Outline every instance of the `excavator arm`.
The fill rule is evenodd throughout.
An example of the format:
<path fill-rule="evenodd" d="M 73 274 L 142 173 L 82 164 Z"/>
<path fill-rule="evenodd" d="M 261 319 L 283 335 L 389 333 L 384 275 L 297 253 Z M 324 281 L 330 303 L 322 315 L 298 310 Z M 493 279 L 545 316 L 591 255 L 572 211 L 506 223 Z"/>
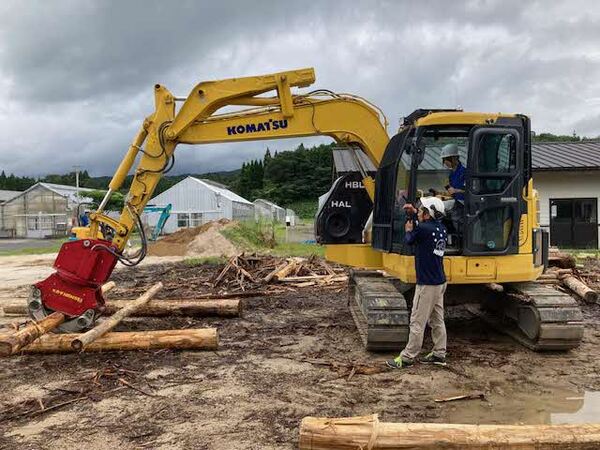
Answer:
<path fill-rule="evenodd" d="M 89 327 L 102 312 L 104 303 L 100 287 L 110 276 L 117 261 L 134 266 L 145 256 L 145 242 L 136 256 L 126 256 L 123 251 L 132 231 L 138 226 L 143 237 L 140 216 L 161 178 L 174 162 L 174 152 L 178 144 L 204 144 L 323 135 L 332 137 L 337 142 L 360 147 L 378 168 L 389 138 L 386 131 L 387 122 L 380 110 L 359 97 L 320 90 L 302 95 L 293 95 L 291 87 L 307 87 L 315 81 L 314 70 L 310 68 L 259 76 L 202 82 L 195 86 L 186 98 L 177 98 L 161 85 L 154 86 L 155 112 L 146 118 L 111 180 L 108 191 L 98 210 L 90 215 L 90 226 L 86 238 L 63 245 L 55 263 L 56 273 L 34 286 L 29 302 L 30 314 L 37 320 L 53 311 L 59 311 L 70 319 L 61 326 L 62 331 L 74 331 Z M 104 208 L 112 193 L 119 190 L 136 161 L 140 155 L 123 211 L 117 221 L 104 213 Z M 365 174 L 364 184 L 370 196 L 374 198 L 374 180 Z M 107 229 L 113 231 L 112 239 L 105 239 Z M 276 96 L 267 97 L 262 95 L 275 90 Z M 229 111 L 216 113 L 227 106 Z M 183 102 L 180 108 L 176 107 L 178 102 Z"/>

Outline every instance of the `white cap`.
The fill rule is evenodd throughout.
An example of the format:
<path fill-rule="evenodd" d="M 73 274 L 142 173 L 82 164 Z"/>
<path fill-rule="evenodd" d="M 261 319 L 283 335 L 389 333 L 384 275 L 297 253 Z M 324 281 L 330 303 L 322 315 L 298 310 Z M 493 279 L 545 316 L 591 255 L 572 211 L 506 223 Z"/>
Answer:
<path fill-rule="evenodd" d="M 441 155 L 442 160 L 446 158 L 455 156 L 459 156 L 459 152 L 458 147 L 456 144 L 451 143 L 446 145 L 442 148 Z"/>
<path fill-rule="evenodd" d="M 436 211 L 443 215 L 445 214 L 445 207 L 443 201 L 437 197 L 432 196 L 430 197 L 421 197 L 420 202 L 421 200 L 422 207 L 426 208 L 429 212 L 432 217 L 436 218 Z"/>

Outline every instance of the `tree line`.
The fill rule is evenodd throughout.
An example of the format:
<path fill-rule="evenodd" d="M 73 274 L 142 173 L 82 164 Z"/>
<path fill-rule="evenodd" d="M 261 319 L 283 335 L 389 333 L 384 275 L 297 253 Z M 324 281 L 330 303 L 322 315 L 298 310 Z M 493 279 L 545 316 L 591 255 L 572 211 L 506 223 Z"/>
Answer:
<path fill-rule="evenodd" d="M 332 181 L 332 148 L 334 144 L 316 146 L 308 148 L 301 144 L 293 150 L 272 153 L 267 147 L 263 158 L 243 163 L 242 168 L 233 171 L 198 174 L 167 175 L 160 180 L 153 195 L 157 195 L 190 175 L 222 183 L 234 192 L 251 201 L 261 197 L 284 206 L 301 201 L 314 201 L 329 189 Z M 0 189 L 23 191 L 38 182 L 44 182 L 74 186 L 76 182 L 76 175 L 73 171 L 63 175 L 53 174 L 37 179 L 30 177 L 18 177 L 12 174 L 7 177 L 3 171 L 0 175 Z M 79 186 L 100 191 L 108 188 L 111 176 L 91 177 L 86 169 L 79 172 Z M 120 194 L 126 194 L 132 181 L 131 175 L 126 178 Z M 97 200 L 102 197 L 99 191 L 90 196 Z M 120 196 L 115 206 L 122 202 L 122 196 Z"/>
<path fill-rule="evenodd" d="M 230 171 L 199 174 L 166 175 L 160 180 L 154 194 L 159 194 L 190 175 L 222 183 L 234 192 L 251 201 L 260 198 L 270 200 L 282 206 L 287 206 L 301 202 L 315 202 L 320 195 L 328 191 L 332 182 L 332 147 L 336 144 L 324 144 L 307 148 L 302 144 L 292 150 L 272 153 L 268 147 L 262 158 L 243 163 L 241 169 Z M 61 175 L 53 174 L 37 179 L 30 177 L 19 177 L 12 174 L 7 176 L 3 170 L 0 174 L 0 189 L 22 191 L 39 181 L 75 186 L 76 172 L 71 172 Z M 91 177 L 86 169 L 79 173 L 79 182 L 81 187 L 99 190 L 106 190 L 111 179 L 109 176 Z M 577 135 L 556 135 L 549 133 L 533 134 L 533 142 L 570 142 L 588 140 Z M 126 178 L 121 194 L 125 194 L 129 189 L 132 179 L 131 175 Z"/>

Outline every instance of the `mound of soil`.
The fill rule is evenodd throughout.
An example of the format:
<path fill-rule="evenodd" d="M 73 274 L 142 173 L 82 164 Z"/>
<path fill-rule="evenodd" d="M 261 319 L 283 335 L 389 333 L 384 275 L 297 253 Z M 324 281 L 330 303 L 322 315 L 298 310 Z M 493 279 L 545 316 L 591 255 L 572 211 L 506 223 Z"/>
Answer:
<path fill-rule="evenodd" d="M 225 219 L 220 219 L 222 220 L 209 222 L 198 227 L 182 229 L 157 241 L 149 245 L 148 250 L 148 254 L 152 256 L 186 256 L 195 257 L 232 256 L 239 252 L 233 244 L 219 232 L 221 230 L 236 223 Z"/>

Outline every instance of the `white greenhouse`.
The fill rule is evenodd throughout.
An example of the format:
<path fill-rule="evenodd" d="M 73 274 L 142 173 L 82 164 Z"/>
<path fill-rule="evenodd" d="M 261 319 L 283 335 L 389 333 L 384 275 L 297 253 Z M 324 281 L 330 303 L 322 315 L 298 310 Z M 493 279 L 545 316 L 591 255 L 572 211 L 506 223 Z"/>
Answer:
<path fill-rule="evenodd" d="M 268 200 L 262 199 L 257 199 L 253 202 L 255 209 L 255 217 L 257 221 L 262 220 L 273 221 L 283 223 L 286 221 L 286 209 Z"/>
<path fill-rule="evenodd" d="M 171 214 L 163 229 L 163 234 L 170 234 L 182 228 L 199 226 L 208 222 L 221 219 L 238 220 L 250 220 L 254 218 L 254 204 L 229 190 L 223 185 L 209 180 L 196 178 L 189 176 L 188 177 L 166 190 L 149 201 L 148 205 L 164 206 L 172 204 Z M 151 227 L 156 226 L 160 216 L 159 212 L 146 214 L 145 221 Z"/>

